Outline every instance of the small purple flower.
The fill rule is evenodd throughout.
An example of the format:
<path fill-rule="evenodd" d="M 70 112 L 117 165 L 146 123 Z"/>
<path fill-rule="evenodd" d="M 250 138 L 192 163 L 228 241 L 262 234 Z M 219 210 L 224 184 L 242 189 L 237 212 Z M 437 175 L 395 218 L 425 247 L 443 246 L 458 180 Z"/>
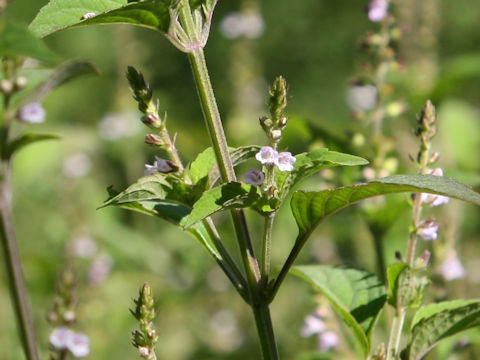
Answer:
<path fill-rule="evenodd" d="M 333 331 L 326 331 L 319 334 L 319 350 L 322 352 L 326 352 L 335 347 L 339 345 L 340 339 L 338 335 L 338 334 Z"/>
<path fill-rule="evenodd" d="M 246 183 L 252 185 L 259 186 L 263 184 L 265 178 L 265 174 L 261 171 L 256 169 L 252 169 L 246 174 L 245 179 Z"/>
<path fill-rule="evenodd" d="M 434 221 L 434 218 L 429 218 L 422 223 L 417 232 L 417 234 L 427 241 L 432 241 L 437 239 L 438 235 L 439 224 Z"/>
<path fill-rule="evenodd" d="M 430 194 L 422 193 L 421 198 L 422 203 L 426 203 L 433 207 L 448 203 L 449 202 L 449 198 L 445 196 L 439 195 L 434 195 Z M 438 176 L 443 176 L 443 170 L 440 168 L 436 168 L 430 172 L 431 175 Z"/>
<path fill-rule="evenodd" d="M 68 328 L 64 326 L 59 326 L 61 327 L 56 327 L 50 335 L 49 340 L 50 344 L 57 350 L 63 350 L 67 348 L 69 342 L 73 335 L 73 331 Z"/>
<path fill-rule="evenodd" d="M 260 150 L 255 156 L 255 157 L 260 163 L 265 164 L 269 164 L 276 163 L 278 155 L 279 155 L 278 152 L 271 147 L 269 146 L 265 146 L 260 149 Z"/>
<path fill-rule="evenodd" d="M 304 325 L 301 330 L 300 333 L 302 337 L 309 337 L 313 335 L 322 333 L 326 328 L 324 321 L 318 316 L 317 315 L 313 315 L 311 314 L 306 317 L 304 321 Z"/>
<path fill-rule="evenodd" d="M 38 123 L 42 123 L 45 121 L 45 117 L 46 113 L 41 104 L 37 102 L 33 102 L 22 107 L 18 110 L 17 119 L 21 122 L 34 124 Z"/>
<path fill-rule="evenodd" d="M 154 165 L 145 164 L 145 175 L 151 175 L 158 172 L 165 173 L 169 173 L 178 170 L 178 168 L 175 164 L 168 160 L 155 156 L 156 161 L 152 164 Z"/>
<path fill-rule="evenodd" d="M 296 157 L 292 156 L 290 152 L 282 152 L 280 153 L 279 153 L 276 160 L 276 164 L 278 167 L 280 171 L 292 171 L 294 168 L 293 164 L 296 162 Z"/>
<path fill-rule="evenodd" d="M 80 357 L 84 357 L 88 355 L 90 351 L 90 341 L 89 337 L 82 333 L 73 333 L 73 336 L 70 337 L 67 346 L 68 350 L 73 354 L 73 356 L 78 358 Z"/>
<path fill-rule="evenodd" d="M 464 278 L 466 275 L 466 271 L 461 262 L 454 251 L 448 255 L 446 260 L 439 266 L 437 270 L 440 275 L 447 281 L 451 281 L 457 279 Z"/>
<path fill-rule="evenodd" d="M 371 22 L 379 22 L 381 21 L 387 16 L 389 4 L 386 0 L 373 0 L 369 3 L 368 8 L 368 16 Z"/>

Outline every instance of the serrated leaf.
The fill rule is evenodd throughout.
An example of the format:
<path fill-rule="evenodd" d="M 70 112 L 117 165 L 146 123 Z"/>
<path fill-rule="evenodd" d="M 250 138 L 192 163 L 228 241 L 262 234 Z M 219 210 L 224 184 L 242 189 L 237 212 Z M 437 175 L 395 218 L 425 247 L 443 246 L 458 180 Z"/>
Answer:
<path fill-rule="evenodd" d="M 24 100 L 22 103 L 40 102 L 51 92 L 58 87 L 80 76 L 86 75 L 99 74 L 99 70 L 93 62 L 85 60 L 73 60 L 59 66 L 50 74 L 48 78 L 32 90 Z"/>
<path fill-rule="evenodd" d="M 149 28 L 165 33 L 168 29 L 170 22 L 169 6 L 170 0 L 148 0 L 137 2 L 127 2 L 127 0 L 51 0 L 47 5 L 42 8 L 30 25 L 30 29 L 37 37 L 43 37 L 57 31 L 67 29 L 72 27 L 101 24 L 131 24 Z M 83 20 L 83 16 L 88 13 L 93 13 L 97 16 Z"/>
<path fill-rule="evenodd" d="M 434 347 L 441 341 L 446 338 L 468 329 L 475 327 L 480 326 L 480 300 L 456 300 L 452 301 L 427 305 L 421 308 L 416 314 L 412 323 L 412 333 L 411 340 L 408 347 L 408 360 L 420 360 Z"/>
<path fill-rule="evenodd" d="M 414 304 L 419 297 L 419 293 L 420 287 L 416 284 L 415 280 L 414 275 L 410 267 L 406 267 L 399 275 L 397 280 L 396 309 L 408 307 Z"/>
<path fill-rule="evenodd" d="M 2 23 L 0 25 L 0 57 L 30 57 L 48 63 L 52 63 L 58 60 L 57 56 L 52 52 L 48 48 L 44 43 L 33 35 L 28 29 L 21 25 L 12 23 Z"/>
<path fill-rule="evenodd" d="M 184 228 L 188 228 L 194 224 L 202 220 L 219 211 L 234 208 L 244 208 L 249 206 L 255 202 L 260 196 L 257 187 L 251 185 L 234 182 L 229 182 L 213 188 L 204 192 L 198 201 L 194 205 L 192 211 L 189 215 L 182 219 L 181 224 Z"/>
<path fill-rule="evenodd" d="M 350 328 L 361 345 L 361 346 L 366 357 L 370 353 L 370 337 L 373 327 L 386 300 L 386 295 L 384 286 L 380 280 L 374 275 L 366 271 L 343 266 L 310 265 L 312 266 L 294 266 L 290 272 L 306 280 L 326 296 L 336 311 Z"/>
<path fill-rule="evenodd" d="M 60 138 L 60 136 L 53 134 L 26 133 L 14 139 L 7 145 L 6 152 L 3 156 L 7 159 L 9 158 L 16 152 L 28 145 L 38 142 L 48 140 L 55 140 Z"/>
<path fill-rule="evenodd" d="M 325 218 L 339 210 L 362 200 L 376 196 L 404 192 L 422 192 L 442 195 L 470 202 L 475 204 L 480 205 L 480 194 L 474 191 L 470 188 L 449 178 L 430 175 L 397 175 L 376 180 L 366 183 L 344 187 L 332 190 L 327 190 L 316 192 L 296 192 L 293 196 L 291 202 L 291 208 L 299 229 L 299 237 L 303 237 L 313 231 L 316 226 Z"/>
<path fill-rule="evenodd" d="M 400 274 L 409 266 L 405 263 L 396 263 L 391 265 L 387 269 L 387 286 L 388 284 L 387 299 L 388 303 L 393 306 L 396 307 L 397 304 L 398 282 Z"/>
<path fill-rule="evenodd" d="M 369 164 L 367 160 L 353 155 L 330 151 L 325 148 L 323 149 L 318 149 L 308 153 L 299 154 L 295 156 L 297 160 L 294 165 L 294 170 L 291 172 L 276 171 L 275 177 L 275 181 L 279 190 L 280 198 L 284 198 L 291 187 L 303 179 L 325 168 L 337 166 L 357 166 Z"/>

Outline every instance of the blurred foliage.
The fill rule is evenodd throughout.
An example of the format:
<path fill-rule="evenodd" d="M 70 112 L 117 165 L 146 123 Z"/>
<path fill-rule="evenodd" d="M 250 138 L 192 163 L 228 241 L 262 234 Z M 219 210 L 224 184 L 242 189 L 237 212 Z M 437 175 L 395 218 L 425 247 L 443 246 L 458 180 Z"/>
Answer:
<path fill-rule="evenodd" d="M 149 281 L 157 298 L 158 355 L 160 359 L 257 359 L 258 346 L 251 316 L 222 274 L 196 241 L 167 223 L 117 209 L 95 210 L 107 197 L 106 186 L 122 189 L 143 175 L 143 164 L 153 159 L 153 151 L 143 144 L 146 131 L 142 126 L 124 74 L 128 65 L 133 65 L 145 74 L 168 117 L 170 133 L 177 133 L 177 146 L 186 161 L 209 145 L 187 59 L 156 32 L 125 26 L 99 27 L 71 29 L 45 39 L 49 47 L 63 59 L 84 58 L 95 61 L 102 73 L 67 85 L 46 99 L 47 121 L 37 129 L 62 135 L 62 140 L 33 145 L 16 156 L 14 174 L 15 221 L 42 350 L 46 354 L 50 329 L 45 319 L 58 274 L 69 264 L 76 268 L 79 280 L 78 327 L 92 338 L 92 359 L 137 359 L 137 353 L 128 341 L 136 323 L 127 310 L 140 285 Z M 359 56 L 358 39 L 366 30 L 377 27 L 365 17 L 366 0 L 336 1 L 249 1 L 257 5 L 265 21 L 265 32 L 259 39 L 227 39 L 220 33 L 220 21 L 230 12 L 245 6 L 246 0 L 219 1 L 206 54 L 231 145 L 264 144 L 258 118 L 266 113 L 267 85 L 276 75 L 284 75 L 290 85 L 289 123 L 282 146 L 296 153 L 320 146 L 364 156 L 351 140 L 353 132 L 369 133 L 351 115 L 344 98 Z M 475 187 L 480 188 L 480 47 L 479 2 L 439 0 L 439 26 L 430 66 L 435 67 L 429 88 L 420 90 L 414 69 L 422 63 L 421 53 L 405 64 L 409 70 L 394 81 L 400 96 L 408 100 L 408 113 L 385 127 L 396 138 L 395 151 L 401 161 L 399 172 L 416 173 L 407 156 L 416 154 L 417 144 L 412 132 L 416 114 L 428 97 L 438 106 L 439 133 L 433 144 L 442 155 L 440 164 L 448 175 Z M 405 195 L 386 199 L 389 211 L 368 211 L 371 202 L 362 205 L 364 211 L 348 210 L 324 223 L 301 255 L 299 263 L 348 264 L 376 271 L 373 236 L 381 235 L 386 263 L 393 263 L 395 250 L 404 251 L 411 211 Z M 480 297 L 480 236 L 479 209 L 453 201 L 442 209 L 428 210 L 443 219 L 439 243 L 421 245 L 439 252 L 453 242 L 468 272 L 468 278 L 447 283 L 437 281 L 428 289 L 429 299 Z M 304 317 L 317 306 L 307 286 L 292 278 L 285 283 L 271 309 L 283 359 L 330 359 L 314 353 L 317 339 L 298 336 Z M 0 318 L 0 359 L 21 359 L 4 273 L 1 267 Z M 274 235 L 273 262 L 278 264 L 286 257 L 296 235 L 296 226 L 288 208 L 279 214 Z M 259 99 L 253 102 L 252 111 L 237 111 L 238 96 L 231 91 L 240 80 L 239 75 L 257 79 Z M 359 170 L 328 170 L 305 184 L 309 190 L 360 180 Z M 14 0 L 8 8 L 8 19 L 27 24 L 46 0 Z M 472 359 L 480 357 L 480 332 L 473 330 L 467 334 L 470 342 L 451 359 Z M 76 243 L 90 237 L 96 249 L 80 258 L 71 254 Z M 432 359 L 447 359 L 458 344 L 458 338 L 442 345 Z M 219 214 L 220 230 L 226 234 L 230 231 L 228 217 Z M 382 318 L 374 338 L 385 342 L 385 322 Z M 246 72 L 234 77 L 231 67 Z M 250 214 L 253 228 L 261 222 Z M 253 57 L 242 63 L 246 53 Z M 379 226 L 370 228 L 366 220 Z M 227 245 L 235 250 L 233 239 Z"/>

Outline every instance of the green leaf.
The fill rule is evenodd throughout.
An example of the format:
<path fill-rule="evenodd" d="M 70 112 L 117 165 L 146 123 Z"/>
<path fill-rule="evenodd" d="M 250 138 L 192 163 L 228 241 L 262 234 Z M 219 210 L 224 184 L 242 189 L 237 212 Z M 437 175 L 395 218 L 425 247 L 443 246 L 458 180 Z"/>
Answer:
<path fill-rule="evenodd" d="M 417 360 L 421 359 L 434 347 L 442 340 L 465 330 L 475 327 L 480 326 L 480 300 L 457 300 L 427 305 L 418 310 L 412 322 L 412 334 L 408 349 L 408 359 L 413 360 Z"/>
<path fill-rule="evenodd" d="M 328 150 L 325 148 L 323 149 L 318 149 L 308 153 L 299 154 L 295 156 L 297 160 L 294 165 L 294 170 L 291 172 L 276 171 L 275 176 L 275 181 L 279 190 L 280 198 L 284 198 L 287 194 L 290 188 L 303 179 L 325 168 L 337 166 L 356 166 L 368 164 L 368 161 L 360 157 Z"/>
<path fill-rule="evenodd" d="M 404 263 L 395 263 L 388 266 L 387 271 L 387 285 L 388 283 L 387 299 L 388 303 L 396 308 L 397 304 L 398 284 L 399 277 L 402 272 L 407 268 L 408 268 L 408 264 Z"/>
<path fill-rule="evenodd" d="M 344 187 L 332 190 L 327 190 L 316 192 L 296 192 L 293 196 L 291 202 L 291 208 L 299 229 L 299 237 L 303 237 L 311 233 L 320 222 L 330 215 L 341 209 L 351 205 L 361 200 L 381 195 L 405 192 L 422 192 L 442 195 L 470 202 L 475 204 L 480 205 L 480 194 L 474 191 L 470 188 L 449 178 L 441 177 L 430 175 L 397 175 L 376 180 L 366 183 Z"/>
<path fill-rule="evenodd" d="M 6 152 L 4 155 L 7 159 L 9 158 L 16 152 L 28 145 L 38 142 L 48 140 L 56 140 L 60 138 L 60 136 L 53 134 L 44 134 L 30 133 L 26 133 L 14 139 L 7 145 Z"/>
<path fill-rule="evenodd" d="M 30 31 L 21 25 L 12 23 L 2 23 L 0 25 L 0 57 L 31 57 L 47 63 L 53 63 L 58 59 L 54 53 L 50 51 L 44 43 L 33 35 Z"/>
<path fill-rule="evenodd" d="M 97 74 L 101 73 L 94 63 L 86 60 L 73 60 L 59 66 L 50 74 L 48 78 L 31 91 L 22 103 L 40 102 L 51 92 L 58 87 L 80 76 Z"/>
<path fill-rule="evenodd" d="M 189 215 L 182 219 L 181 224 L 184 228 L 188 228 L 198 222 L 219 211 L 234 208 L 244 208 L 249 206 L 255 202 L 260 196 L 257 187 L 250 185 L 234 182 L 229 182 L 206 191 L 205 191 L 198 201 L 194 204 L 192 212 Z"/>
<path fill-rule="evenodd" d="M 290 272 L 306 280 L 327 297 L 334 308 L 340 316 L 352 330 L 361 346 L 366 357 L 370 353 L 370 336 L 379 314 L 385 303 L 386 299 L 385 288 L 381 281 L 374 275 L 366 271 L 356 269 L 344 266 L 336 266 L 314 265 L 310 266 L 294 266 Z"/>
<path fill-rule="evenodd" d="M 101 24 L 132 24 L 160 31 L 164 33 L 168 31 L 170 20 L 169 8 L 170 0 L 149 0 L 128 3 L 127 0 L 51 0 L 47 5 L 43 7 L 30 25 L 30 29 L 37 37 L 43 37 L 57 31 L 66 29 L 77 26 L 81 26 Z M 86 19 L 81 18 L 88 13 L 95 13 L 96 16 Z"/>

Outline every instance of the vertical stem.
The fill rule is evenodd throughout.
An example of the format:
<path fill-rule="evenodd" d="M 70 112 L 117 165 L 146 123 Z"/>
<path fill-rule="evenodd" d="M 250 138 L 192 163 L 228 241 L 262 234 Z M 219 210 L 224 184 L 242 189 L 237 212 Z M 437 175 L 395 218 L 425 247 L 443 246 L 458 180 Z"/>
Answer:
<path fill-rule="evenodd" d="M 265 216 L 264 232 L 263 237 L 262 259 L 261 266 L 261 270 L 262 280 L 264 281 L 264 285 L 267 285 L 270 271 L 271 243 L 272 245 L 272 235 L 275 213 L 272 213 Z"/>
<path fill-rule="evenodd" d="M 396 359 L 401 339 L 401 336 L 406 315 L 406 311 L 405 307 L 400 309 L 396 310 L 395 316 L 392 325 L 392 332 L 389 341 L 387 349 L 387 360 L 391 360 Z"/>
<path fill-rule="evenodd" d="M 7 276 L 9 280 L 13 304 L 25 353 L 28 360 L 40 360 L 37 344 L 33 320 L 29 305 L 28 295 L 23 274 L 20 257 L 15 236 L 11 214 L 11 206 L 10 201 L 11 193 L 10 182 L 11 170 L 9 161 L 3 161 L 1 165 L 2 169 L 0 184 L 0 235 L 3 245 Z"/>

